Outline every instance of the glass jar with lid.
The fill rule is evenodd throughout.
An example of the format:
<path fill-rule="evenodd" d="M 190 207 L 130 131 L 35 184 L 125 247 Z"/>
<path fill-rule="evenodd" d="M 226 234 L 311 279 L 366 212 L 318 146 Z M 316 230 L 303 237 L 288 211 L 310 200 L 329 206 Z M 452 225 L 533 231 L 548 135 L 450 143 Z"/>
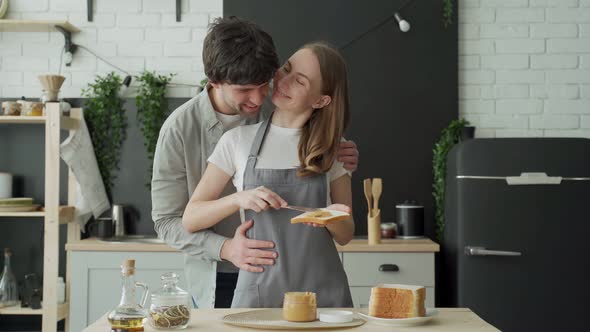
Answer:
<path fill-rule="evenodd" d="M 316 294 L 313 292 L 288 292 L 284 294 L 283 309 L 283 319 L 292 322 L 308 322 L 316 320 L 317 316 L 317 309 Z"/>
<path fill-rule="evenodd" d="M 179 277 L 176 273 L 168 272 L 161 275 L 162 287 L 152 293 L 148 319 L 153 328 L 161 330 L 168 330 L 183 329 L 187 327 L 190 320 L 191 298 L 189 294 L 177 286 Z"/>

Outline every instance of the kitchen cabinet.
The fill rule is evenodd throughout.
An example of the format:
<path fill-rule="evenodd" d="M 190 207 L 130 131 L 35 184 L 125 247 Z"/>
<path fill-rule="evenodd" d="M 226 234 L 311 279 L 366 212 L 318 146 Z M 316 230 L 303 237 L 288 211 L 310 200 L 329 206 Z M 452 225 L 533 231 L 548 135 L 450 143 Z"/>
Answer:
<path fill-rule="evenodd" d="M 95 239 L 87 239 L 67 244 L 66 248 L 71 258 L 72 272 L 70 308 L 70 331 L 79 331 L 98 319 L 117 305 L 120 298 L 120 266 L 123 260 L 131 258 L 136 259 L 136 280 L 145 282 L 151 291 L 160 287 L 160 275 L 166 272 L 176 272 L 180 277 L 179 287 L 187 289 L 183 270 L 184 258 L 181 253 L 163 244 L 128 243 L 116 243 L 102 242 Z M 424 285 L 426 289 L 426 307 L 434 307 L 435 284 L 434 279 L 434 253 L 439 250 L 439 245 L 427 239 L 419 240 L 385 240 L 379 245 L 369 246 L 366 240 L 355 239 L 345 247 L 337 246 L 343 265 L 348 277 L 354 304 L 357 308 L 367 306 L 371 287 L 379 283 L 400 283 Z M 379 271 L 391 269 L 392 264 L 397 266 L 397 271 Z"/>
<path fill-rule="evenodd" d="M 434 265 L 434 253 L 416 253 L 398 252 L 394 253 L 384 252 L 345 252 L 343 255 L 343 265 L 348 278 L 349 284 L 353 298 L 353 302 L 356 308 L 367 306 L 369 301 L 371 287 L 381 283 L 408 284 L 421 285 L 426 287 L 426 307 L 434 307 L 435 276 Z"/>
<path fill-rule="evenodd" d="M 178 274 L 180 278 L 178 287 L 187 290 L 183 269 L 184 263 L 183 255 L 178 252 L 84 252 L 72 251 L 71 256 L 71 263 L 75 268 L 72 273 L 70 304 L 70 331 L 79 331 L 118 305 L 121 295 L 121 264 L 126 259 L 136 259 L 136 280 L 147 284 L 151 292 L 161 287 L 160 276 L 166 272 L 173 272 Z M 150 303 L 150 298 L 148 297 L 147 307 Z"/>

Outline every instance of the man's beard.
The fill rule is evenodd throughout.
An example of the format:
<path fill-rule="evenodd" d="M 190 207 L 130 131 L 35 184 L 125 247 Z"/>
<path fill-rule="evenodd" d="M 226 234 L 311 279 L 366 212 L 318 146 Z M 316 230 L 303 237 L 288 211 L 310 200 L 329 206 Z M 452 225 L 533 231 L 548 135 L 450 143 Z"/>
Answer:
<path fill-rule="evenodd" d="M 237 112 L 236 113 L 242 116 L 252 118 L 256 116 L 257 116 L 260 111 L 262 106 L 259 106 L 256 111 L 245 110 L 241 108 L 246 106 L 244 106 L 240 105 L 237 109 L 233 109 Z"/>

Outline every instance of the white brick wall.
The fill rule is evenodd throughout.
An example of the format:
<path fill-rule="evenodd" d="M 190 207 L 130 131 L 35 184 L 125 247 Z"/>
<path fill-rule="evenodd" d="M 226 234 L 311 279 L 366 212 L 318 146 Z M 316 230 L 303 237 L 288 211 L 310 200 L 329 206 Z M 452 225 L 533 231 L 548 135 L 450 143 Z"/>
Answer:
<path fill-rule="evenodd" d="M 459 0 L 459 102 L 460 116 L 477 126 L 476 137 L 526 137 L 555 136 L 590 137 L 590 0 Z"/>
<path fill-rule="evenodd" d="M 209 22 L 222 15 L 223 0 L 200 0 L 182 1 L 182 22 L 175 21 L 175 2 L 167 0 L 100 0 L 94 2 L 93 22 L 88 22 L 86 14 L 86 0 L 17 0 L 10 1 L 8 14 L 4 18 L 17 19 L 43 19 L 68 20 L 82 31 L 73 35 L 74 42 L 86 46 L 119 67 L 135 75 L 145 70 L 154 70 L 161 74 L 176 73 L 173 83 L 198 84 L 204 77 L 201 55 L 204 36 Z M 36 75 L 58 72 L 63 42 L 61 33 L 30 33 L 0 32 L 0 98 L 15 98 L 23 96 L 35 98 L 42 94 Z M 93 82 L 96 75 L 116 70 L 80 48 L 75 54 L 71 68 L 62 65 L 61 73 L 67 78 L 61 91 L 61 97 L 80 97 L 82 88 Z M 189 97 L 195 94 L 196 88 L 180 87 L 171 88 L 168 95 L 172 97 Z M 133 96 L 135 91 L 133 87 L 124 91 L 125 96 Z M 123 79 L 125 74 L 119 73 Z"/>

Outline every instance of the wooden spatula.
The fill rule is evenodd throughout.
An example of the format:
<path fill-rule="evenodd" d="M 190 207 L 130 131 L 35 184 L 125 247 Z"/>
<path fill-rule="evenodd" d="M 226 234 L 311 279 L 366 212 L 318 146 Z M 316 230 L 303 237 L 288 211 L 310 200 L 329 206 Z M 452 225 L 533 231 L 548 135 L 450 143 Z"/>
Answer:
<path fill-rule="evenodd" d="M 382 191 L 382 179 L 380 178 L 373 178 L 371 188 L 372 186 L 373 205 L 373 209 L 378 211 L 379 207 L 379 201 Z"/>
<path fill-rule="evenodd" d="M 367 200 L 368 206 L 368 212 L 370 217 L 372 217 L 372 190 L 371 179 L 369 178 L 365 179 L 364 179 L 363 183 L 364 187 L 364 193 Z"/>

